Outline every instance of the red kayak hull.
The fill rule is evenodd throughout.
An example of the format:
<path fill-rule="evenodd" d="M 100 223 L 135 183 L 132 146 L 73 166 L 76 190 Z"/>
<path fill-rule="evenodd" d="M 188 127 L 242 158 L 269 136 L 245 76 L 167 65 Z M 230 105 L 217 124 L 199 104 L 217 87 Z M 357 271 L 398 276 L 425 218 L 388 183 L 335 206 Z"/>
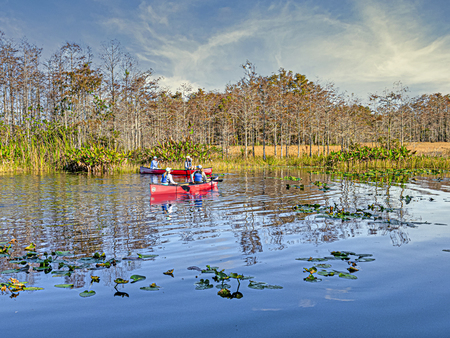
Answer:
<path fill-rule="evenodd" d="M 140 166 L 140 173 L 143 174 L 161 174 L 165 173 L 165 169 L 152 169 L 145 167 Z M 173 169 L 171 172 L 172 175 L 183 176 L 188 176 L 192 174 L 192 173 L 196 171 L 194 170 Z M 207 176 L 212 174 L 212 168 L 204 168 L 203 170 Z"/>
<path fill-rule="evenodd" d="M 193 194 L 205 191 L 214 190 L 218 189 L 218 181 L 210 181 L 210 182 L 195 184 L 191 184 L 182 186 L 178 185 L 170 185 L 154 184 L 150 184 L 150 192 L 151 196 L 164 195 L 170 195 L 170 197 L 175 197 L 188 194 Z"/>

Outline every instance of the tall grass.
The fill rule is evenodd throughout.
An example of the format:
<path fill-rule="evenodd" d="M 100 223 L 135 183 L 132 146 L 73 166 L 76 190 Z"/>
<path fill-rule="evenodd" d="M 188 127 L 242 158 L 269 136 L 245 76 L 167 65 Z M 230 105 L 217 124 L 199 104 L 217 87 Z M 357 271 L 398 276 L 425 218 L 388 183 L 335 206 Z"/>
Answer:
<path fill-rule="evenodd" d="M 50 125 L 48 129 L 37 129 L 32 132 L 28 133 L 21 129 L 15 129 L 13 137 L 5 127 L 0 128 L 0 170 L 5 172 L 12 171 L 50 171 L 61 170 L 63 166 L 63 156 L 73 145 L 69 138 L 67 137 L 70 131 L 63 128 L 56 128 Z"/>
<path fill-rule="evenodd" d="M 140 165 L 148 166 L 149 157 L 138 156 L 134 153 L 128 153 L 113 149 L 107 149 L 96 143 L 85 144 L 80 150 L 75 142 L 76 138 L 76 130 L 49 124 L 44 127 L 37 127 L 29 133 L 21 129 L 16 129 L 13 133 L 4 126 L 0 126 L 0 172 L 34 171 L 47 172 L 66 170 L 70 167 L 70 160 L 72 164 L 80 162 L 79 168 L 99 168 L 103 171 L 126 172 L 138 172 Z M 353 157 L 330 163 L 328 156 L 315 154 L 311 157 L 306 153 L 302 153 L 299 157 L 295 155 L 282 158 L 271 155 L 264 160 L 262 156 L 251 156 L 245 159 L 241 154 L 237 153 L 222 159 L 219 155 L 199 160 L 194 157 L 194 165 L 201 164 L 205 167 L 213 167 L 215 172 L 231 170 L 242 170 L 260 167 L 321 167 L 333 170 L 344 171 L 358 171 L 370 169 L 391 169 L 395 168 L 418 169 L 450 169 L 450 156 L 444 156 L 416 155 L 394 159 L 361 159 Z M 180 156 L 175 160 L 163 162 L 162 167 L 182 168 L 184 163 Z"/>

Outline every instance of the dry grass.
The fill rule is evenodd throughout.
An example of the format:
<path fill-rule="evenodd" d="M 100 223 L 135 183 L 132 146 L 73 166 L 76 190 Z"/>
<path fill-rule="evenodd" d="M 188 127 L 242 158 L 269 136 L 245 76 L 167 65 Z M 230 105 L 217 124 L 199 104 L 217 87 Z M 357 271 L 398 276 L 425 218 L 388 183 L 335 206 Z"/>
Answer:
<path fill-rule="evenodd" d="M 434 142 L 436 143 L 428 142 L 423 142 L 419 143 L 412 143 L 407 146 L 408 149 L 415 151 L 417 155 L 434 156 L 450 156 L 450 142 Z"/>
<path fill-rule="evenodd" d="M 416 155 L 435 156 L 450 156 L 450 142 L 423 142 L 419 143 L 414 143 L 407 144 L 407 148 L 413 151 L 416 151 Z M 232 146 L 229 153 L 233 157 L 243 154 L 244 148 L 243 146 Z M 326 148 L 316 146 L 312 146 L 312 154 L 321 154 L 328 152 Z M 297 156 L 298 152 L 298 146 L 289 146 L 288 153 L 289 156 Z M 263 146 L 255 146 L 255 157 L 263 157 Z M 301 145 L 300 148 L 300 156 L 309 154 L 309 146 Z M 274 156 L 274 146 L 266 146 L 266 156 Z M 329 147 L 329 151 L 339 151 L 342 147 L 334 145 Z M 252 146 L 248 147 L 249 156 L 251 156 Z M 277 150 L 277 155 L 280 156 L 280 148 L 278 145 Z M 285 151 L 286 147 L 283 147 L 283 156 L 285 156 Z M 371 146 L 374 144 L 368 143 L 363 145 Z"/>

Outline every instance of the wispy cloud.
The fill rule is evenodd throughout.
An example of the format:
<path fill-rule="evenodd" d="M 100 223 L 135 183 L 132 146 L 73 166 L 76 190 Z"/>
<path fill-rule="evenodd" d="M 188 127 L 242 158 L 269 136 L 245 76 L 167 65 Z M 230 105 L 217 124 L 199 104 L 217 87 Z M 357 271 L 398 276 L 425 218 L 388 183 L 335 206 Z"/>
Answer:
<path fill-rule="evenodd" d="M 276 72 L 280 66 L 304 74 L 313 79 L 317 77 L 335 82 L 340 89 L 355 93 L 362 97 L 371 92 L 381 91 L 399 80 L 412 89 L 417 88 L 424 90 L 426 84 L 428 91 L 450 91 L 446 75 L 450 70 L 450 63 L 447 56 L 450 49 L 449 36 L 431 36 L 426 28 L 433 23 L 425 22 L 412 1 L 355 1 L 351 3 L 352 17 L 343 18 L 317 5 L 313 7 L 301 2 L 279 2 L 255 4 L 238 22 L 217 28 L 211 24 L 208 30 L 203 29 L 204 23 L 196 21 L 190 2 L 179 2 L 173 6 L 157 6 L 144 1 L 134 12 L 104 20 L 103 24 L 111 29 L 119 30 L 134 40 L 133 50 L 143 63 L 147 63 L 166 79 L 163 83 L 175 89 L 184 81 L 209 89 L 223 89 L 226 83 L 237 81 L 242 75 L 239 65 L 249 60 L 255 63 L 259 72 L 265 74 Z M 236 8 L 217 9 L 217 13 L 231 16 Z"/>

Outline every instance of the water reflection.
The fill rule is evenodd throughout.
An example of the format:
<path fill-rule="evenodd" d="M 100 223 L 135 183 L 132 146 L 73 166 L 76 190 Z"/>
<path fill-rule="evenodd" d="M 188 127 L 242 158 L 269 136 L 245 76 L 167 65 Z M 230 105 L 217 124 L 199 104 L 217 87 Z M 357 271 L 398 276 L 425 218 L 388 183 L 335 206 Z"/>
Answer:
<path fill-rule="evenodd" d="M 398 246 L 411 242 L 407 230 L 413 226 L 412 221 L 424 221 L 414 213 L 414 203 L 434 196 L 430 203 L 442 203 L 438 197 L 448 190 L 448 178 L 444 177 L 440 179 L 419 177 L 414 181 L 384 184 L 369 181 L 363 182 L 321 174 L 312 174 L 303 171 L 280 169 L 275 171 L 250 172 L 226 176 L 218 191 L 184 194 L 180 196 L 150 196 L 148 184 L 155 179 L 152 175 L 122 175 L 99 177 L 66 174 L 1 176 L 1 196 L 0 235 L 3 241 L 16 238 L 22 243 L 36 242 L 39 252 L 62 250 L 70 251 L 81 257 L 97 251 L 120 257 L 130 252 L 155 251 L 161 244 L 196 242 L 201 246 L 209 240 L 221 237 L 237 244 L 243 260 L 249 265 L 258 264 L 258 253 L 268 250 L 277 251 L 301 243 L 321 244 L 358 236 L 389 236 L 393 245 Z M 350 211 L 365 209 L 372 204 L 391 211 L 382 213 L 382 220 L 364 219 L 341 220 L 320 217 L 322 215 L 299 213 L 293 210 L 291 206 L 308 203 L 330 206 L 336 205 Z M 278 179 L 289 175 L 301 177 L 304 190 L 292 188 L 286 190 L 286 181 Z M 323 192 L 315 185 L 315 181 L 326 182 L 331 189 Z M 405 202 L 405 196 L 413 196 L 411 204 Z M 2 261 L 2 268 L 7 269 L 12 266 Z M 73 275 L 70 280 L 79 284 Z"/>

